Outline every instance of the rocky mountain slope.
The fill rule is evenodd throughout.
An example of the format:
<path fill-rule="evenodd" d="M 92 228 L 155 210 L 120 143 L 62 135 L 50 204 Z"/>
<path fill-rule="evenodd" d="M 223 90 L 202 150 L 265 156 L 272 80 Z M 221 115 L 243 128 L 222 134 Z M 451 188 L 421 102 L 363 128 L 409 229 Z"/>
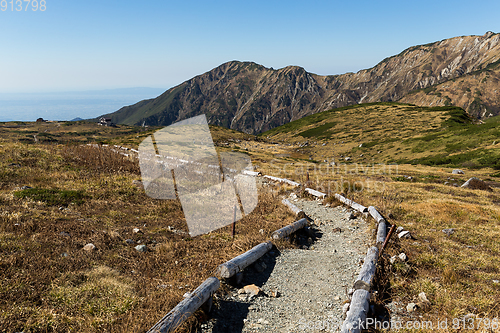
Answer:
<path fill-rule="evenodd" d="M 253 63 L 232 61 L 191 79 L 167 91 L 155 99 L 147 100 L 123 108 L 109 115 L 117 123 L 141 125 L 165 125 L 200 114 L 206 114 L 210 123 L 250 133 L 259 133 L 311 114 L 334 108 L 361 103 L 384 101 L 399 101 L 421 105 L 458 105 L 475 117 L 486 118 L 500 113 L 500 96 L 497 89 L 500 69 L 500 35 L 489 32 L 482 36 L 466 36 L 453 38 L 429 44 L 411 47 L 395 56 L 385 59 L 372 68 L 342 75 L 324 76 L 309 73 L 301 67 L 291 66 L 276 70 Z"/>

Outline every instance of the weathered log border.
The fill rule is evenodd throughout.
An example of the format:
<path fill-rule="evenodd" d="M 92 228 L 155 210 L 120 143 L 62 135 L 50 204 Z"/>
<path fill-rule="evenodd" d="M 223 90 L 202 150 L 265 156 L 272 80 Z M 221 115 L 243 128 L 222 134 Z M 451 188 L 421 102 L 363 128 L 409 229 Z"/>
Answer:
<path fill-rule="evenodd" d="M 353 287 L 354 291 L 346 317 L 341 329 L 341 333 L 358 333 L 362 331 L 362 327 L 361 324 L 366 322 L 366 318 L 369 308 L 370 293 L 374 276 L 376 271 L 376 266 L 379 255 L 379 248 L 374 246 L 369 248 L 364 260 L 363 266 Z M 376 244 L 381 245 L 385 240 L 387 232 L 387 222 L 374 206 L 368 207 L 368 211 L 378 224 L 377 231 Z"/>
<path fill-rule="evenodd" d="M 274 232 L 271 237 L 276 240 L 284 238 L 290 235 L 300 229 L 306 227 L 307 223 L 308 222 L 306 218 L 303 218 L 299 220 Z"/>
<path fill-rule="evenodd" d="M 299 208 L 290 202 L 288 199 L 284 198 L 282 201 L 282 203 L 290 209 L 296 216 L 301 218 L 305 217 L 305 213 Z"/>
<path fill-rule="evenodd" d="M 263 177 L 277 182 L 284 183 L 294 186 L 300 186 L 300 183 L 298 183 L 288 179 L 282 178 L 266 175 L 263 176 Z"/>
<path fill-rule="evenodd" d="M 339 194 L 335 194 L 334 197 L 341 202 L 349 206 L 359 212 L 364 213 L 369 211 L 368 208 L 351 200 L 346 198 Z"/>
<path fill-rule="evenodd" d="M 222 264 L 218 266 L 217 270 L 217 274 L 226 279 L 230 278 L 236 274 L 240 272 L 260 258 L 272 248 L 273 244 L 269 241 L 260 244 L 254 247 L 250 250 Z"/>
<path fill-rule="evenodd" d="M 147 333 L 166 333 L 174 331 L 202 305 L 210 299 L 215 291 L 220 287 L 220 281 L 215 277 L 209 277 L 197 288 L 183 300 L 151 328 Z"/>
<path fill-rule="evenodd" d="M 326 194 L 316 190 L 310 188 L 306 188 L 305 191 L 312 195 L 317 197 L 320 198 L 325 198 L 326 196 Z"/>
<path fill-rule="evenodd" d="M 220 286 L 220 281 L 215 277 L 211 277 L 206 280 L 194 291 L 186 296 L 180 303 L 152 327 L 147 333 L 163 333 L 172 332 L 177 328 L 185 321 L 199 308 L 207 301 Z M 267 241 L 258 245 L 246 252 L 218 266 L 216 274 L 225 279 L 230 278 L 255 262 L 271 249 L 273 245 L 271 241 Z M 275 231 L 272 235 L 272 239 L 281 239 L 306 226 L 307 224 L 307 219 L 303 218 L 285 227 Z"/>

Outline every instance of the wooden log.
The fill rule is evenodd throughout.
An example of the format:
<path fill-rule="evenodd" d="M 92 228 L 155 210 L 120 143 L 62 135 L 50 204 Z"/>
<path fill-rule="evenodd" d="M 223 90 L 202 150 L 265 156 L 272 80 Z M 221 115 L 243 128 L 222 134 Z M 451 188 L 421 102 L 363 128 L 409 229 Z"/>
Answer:
<path fill-rule="evenodd" d="M 325 198 L 326 196 L 326 194 L 315 190 L 310 188 L 306 188 L 305 191 L 314 196 L 321 198 Z"/>
<path fill-rule="evenodd" d="M 347 313 L 346 318 L 342 326 L 341 333 L 360 333 L 364 328 L 369 307 L 370 292 L 362 289 L 357 289 L 353 294 L 349 308 Z"/>
<path fill-rule="evenodd" d="M 383 220 L 385 223 L 385 220 L 382 215 L 378 212 L 376 208 L 372 206 L 369 206 L 368 209 L 368 211 L 375 220 L 378 224 L 379 223 Z"/>
<path fill-rule="evenodd" d="M 377 211 L 375 207 L 371 206 L 367 208 L 369 212 L 376 221 L 377 221 L 378 225 L 376 241 L 377 244 L 380 244 L 384 242 L 386 238 L 387 232 L 387 223 L 383 216 Z"/>
<path fill-rule="evenodd" d="M 278 240 L 276 239 L 281 239 L 288 236 L 307 225 L 307 219 L 303 218 L 291 224 L 276 231 L 272 234 L 272 238 Z"/>
<path fill-rule="evenodd" d="M 368 208 L 351 200 L 346 198 L 339 194 L 336 194 L 334 195 L 336 199 L 349 206 L 359 212 L 364 213 L 368 211 Z"/>
<path fill-rule="evenodd" d="M 282 183 L 286 183 L 293 186 L 300 186 L 300 184 L 298 183 L 287 179 L 275 177 L 273 176 L 265 175 L 262 177 L 266 178 L 270 179 L 270 180 Z"/>
<path fill-rule="evenodd" d="M 297 216 L 301 215 L 305 215 L 305 213 L 299 208 L 293 204 L 288 200 L 283 198 L 282 203 L 286 206 Z"/>
<path fill-rule="evenodd" d="M 220 282 L 216 277 L 211 277 L 206 280 L 187 297 L 183 300 L 173 309 L 159 321 L 149 330 L 146 332 L 151 333 L 165 333 L 174 331 L 198 309 L 209 300 L 212 295 L 220 286 Z"/>
<path fill-rule="evenodd" d="M 229 278 L 238 273 L 253 263 L 261 257 L 268 251 L 272 248 L 272 244 L 269 240 L 268 242 L 262 243 L 254 247 L 250 250 L 218 266 L 217 273 L 223 278 Z"/>
<path fill-rule="evenodd" d="M 356 281 L 362 281 L 369 285 L 371 285 L 372 280 L 376 270 L 376 265 L 378 258 L 379 251 L 377 247 L 373 246 L 374 247 L 369 248 L 365 257 L 363 265 Z"/>
<path fill-rule="evenodd" d="M 248 170 L 244 170 L 243 169 L 242 174 L 252 176 L 260 176 L 261 174 L 262 173 Z"/>

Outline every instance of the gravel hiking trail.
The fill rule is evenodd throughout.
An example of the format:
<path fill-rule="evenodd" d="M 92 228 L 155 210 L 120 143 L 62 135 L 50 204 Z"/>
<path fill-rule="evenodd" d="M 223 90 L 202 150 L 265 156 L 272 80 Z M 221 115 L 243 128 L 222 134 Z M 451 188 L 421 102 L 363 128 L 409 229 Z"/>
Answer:
<path fill-rule="evenodd" d="M 200 331 L 204 333 L 215 332 L 234 333 L 243 332 L 339 332 L 343 321 L 343 305 L 348 298 L 347 293 L 354 283 L 371 240 L 370 225 L 362 217 L 354 215 L 352 210 L 341 206 L 333 207 L 323 206 L 320 201 L 288 198 L 297 206 L 302 209 L 313 222 L 311 228 L 316 236 L 311 237 L 311 233 L 301 232 L 303 244 L 300 249 L 271 250 L 256 263 L 244 270 L 242 283 L 235 287 L 230 287 L 230 292 L 226 296 L 217 298 L 211 314 L 212 319 L 202 325 Z M 242 291 L 241 287 L 252 284 L 261 288 L 259 295 L 253 296 Z"/>

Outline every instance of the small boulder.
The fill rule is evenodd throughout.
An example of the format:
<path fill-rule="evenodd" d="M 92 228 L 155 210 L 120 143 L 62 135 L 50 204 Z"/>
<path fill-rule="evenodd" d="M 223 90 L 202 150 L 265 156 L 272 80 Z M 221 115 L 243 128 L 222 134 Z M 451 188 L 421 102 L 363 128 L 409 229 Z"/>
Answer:
<path fill-rule="evenodd" d="M 452 172 L 452 174 L 464 174 L 464 172 L 462 170 L 458 169 L 454 169 Z"/>
<path fill-rule="evenodd" d="M 88 251 L 89 251 L 89 252 L 94 250 L 96 248 L 94 244 L 90 243 L 86 244 L 83 248 L 83 250 Z"/>
<path fill-rule="evenodd" d="M 405 253 L 400 253 L 398 257 L 400 260 L 404 262 L 408 259 Z"/>
<path fill-rule="evenodd" d="M 148 250 L 147 246 L 145 245 L 137 245 L 135 248 L 136 251 L 141 252 L 147 252 Z"/>
<path fill-rule="evenodd" d="M 248 285 L 243 288 L 244 292 L 245 293 L 254 296 L 258 296 L 261 291 L 261 289 L 257 286 L 254 284 L 250 284 L 252 285 Z"/>
<path fill-rule="evenodd" d="M 451 228 L 447 229 L 443 229 L 442 232 L 449 236 L 453 234 L 455 231 L 455 229 Z"/>
<path fill-rule="evenodd" d="M 398 238 L 408 238 L 406 239 L 411 238 L 411 235 L 409 231 L 403 231 L 398 234 Z"/>
<path fill-rule="evenodd" d="M 138 228 L 134 228 L 133 231 L 133 233 L 144 233 Z"/>
<path fill-rule="evenodd" d="M 476 177 L 472 177 L 464 183 L 461 187 L 475 190 L 481 190 L 492 191 L 492 189 L 483 181 Z"/>
<path fill-rule="evenodd" d="M 417 304 L 413 303 L 409 303 L 406 308 L 408 313 L 416 311 L 418 307 Z"/>
<path fill-rule="evenodd" d="M 343 305 L 342 312 L 344 316 L 347 314 L 347 313 L 349 309 L 350 305 L 350 303 L 346 303 Z"/>
<path fill-rule="evenodd" d="M 422 293 L 419 293 L 418 297 L 420 301 L 420 302 L 424 303 L 428 303 L 429 301 L 426 296 L 425 292 L 420 292 Z"/>

